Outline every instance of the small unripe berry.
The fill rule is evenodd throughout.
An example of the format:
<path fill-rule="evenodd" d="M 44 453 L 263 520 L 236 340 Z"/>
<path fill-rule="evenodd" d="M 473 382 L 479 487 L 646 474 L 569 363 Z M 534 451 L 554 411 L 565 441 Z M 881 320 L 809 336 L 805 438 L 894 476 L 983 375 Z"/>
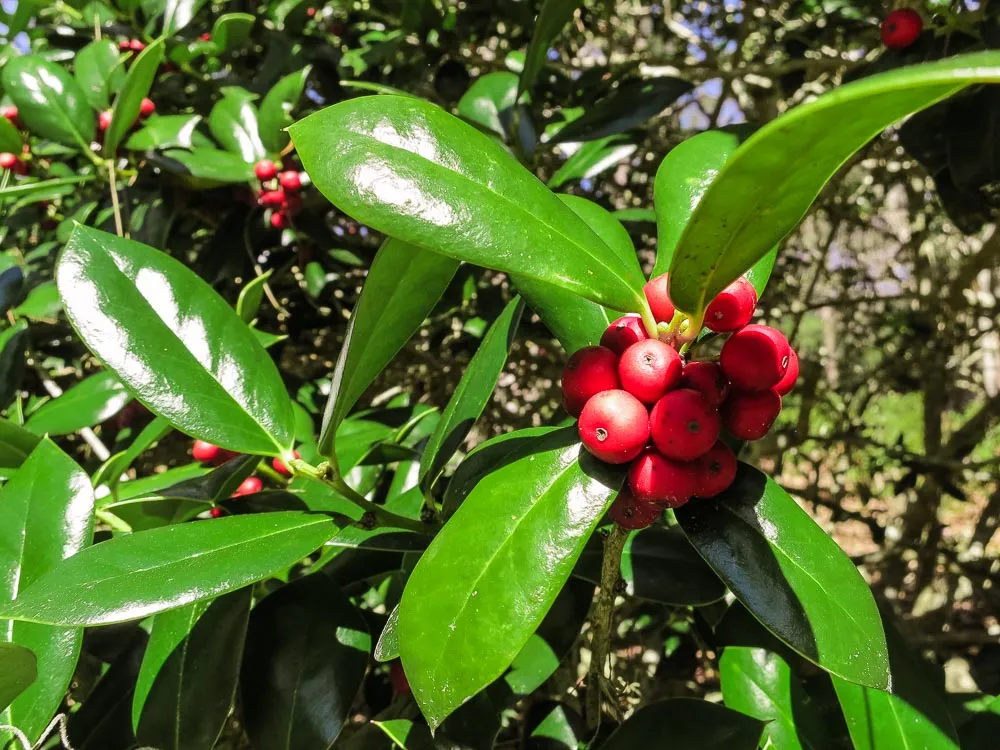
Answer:
<path fill-rule="evenodd" d="M 231 497 L 234 498 L 257 493 L 261 491 L 263 487 L 263 483 L 259 478 L 251 476 L 246 478 L 232 494 Z"/>
<path fill-rule="evenodd" d="M 697 479 L 696 496 L 706 498 L 713 497 L 723 492 L 731 486 L 735 478 L 737 470 L 737 463 L 736 456 L 726 443 L 720 440 L 705 454 L 696 461 Z"/>
<path fill-rule="evenodd" d="M 752 318 L 757 302 L 757 294 L 753 286 L 746 278 L 741 276 L 735 281 L 720 292 L 712 301 L 706 309 L 704 325 L 714 332 L 730 332 L 738 330 L 747 325 Z"/>
<path fill-rule="evenodd" d="M 669 283 L 668 274 L 663 274 L 647 282 L 643 288 L 645 295 L 655 319 L 659 322 L 669 323 L 675 315 L 675 308 L 669 296 Z"/>
<path fill-rule="evenodd" d="M 579 418 L 578 429 L 584 447 L 597 458 L 607 463 L 622 464 L 634 459 L 645 447 L 649 439 L 649 416 L 644 404 L 624 390 L 609 390 L 597 394 L 588 400 Z"/>
<path fill-rule="evenodd" d="M 639 314 L 627 314 L 614 321 L 605 331 L 600 340 L 600 345 L 609 348 L 619 356 L 629 347 L 634 344 L 647 339 L 648 336 Z"/>
<path fill-rule="evenodd" d="M 646 339 L 631 346 L 622 355 L 618 364 L 619 379 L 623 388 L 645 404 L 652 405 L 665 394 L 677 386 L 680 380 L 683 366 L 680 356 L 672 347 L 656 339 Z"/>
<path fill-rule="evenodd" d="M 663 506 L 658 503 L 638 501 L 627 485 L 619 493 L 609 510 L 609 515 L 618 525 L 627 530 L 635 530 L 648 527 L 659 518 L 663 511 Z"/>
<path fill-rule="evenodd" d="M 724 401 L 729 391 L 729 382 L 718 363 L 713 361 L 694 361 L 687 364 L 683 369 L 679 387 L 698 391 L 712 407 L 718 408 Z"/>
<path fill-rule="evenodd" d="M 0 168 L 7 170 L 14 168 L 17 164 L 19 160 L 15 154 L 8 152 L 0 153 Z"/>
<path fill-rule="evenodd" d="M 98 117 L 98 126 L 100 131 L 106 131 L 110 126 L 112 119 L 112 110 L 103 110 Z"/>
<path fill-rule="evenodd" d="M 259 180 L 264 181 L 273 179 L 278 174 L 278 168 L 276 164 L 269 160 L 265 159 L 258 162 L 255 166 L 255 174 Z"/>
<path fill-rule="evenodd" d="M 271 191 L 265 191 L 260 194 L 258 198 L 258 204 L 263 206 L 274 207 L 279 207 L 283 205 L 286 197 L 284 191 L 280 190 L 275 190 Z"/>
<path fill-rule="evenodd" d="M 630 466 L 628 473 L 628 484 L 637 502 L 660 503 L 675 509 L 685 504 L 695 494 L 697 474 L 694 464 L 667 459 L 654 449 L 646 449 Z"/>
<path fill-rule="evenodd" d="M 284 190 L 288 191 L 298 191 L 301 187 L 301 179 L 299 173 L 293 170 L 289 170 L 280 173 L 279 178 L 279 183 Z"/>
<path fill-rule="evenodd" d="M 281 211 L 276 211 L 271 215 L 270 222 L 271 226 L 276 229 L 283 229 L 288 227 L 289 223 L 287 214 Z"/>
<path fill-rule="evenodd" d="M 772 388 L 780 382 L 787 370 L 790 348 L 786 338 L 779 331 L 764 325 L 751 324 L 733 334 L 722 348 L 720 362 L 723 371 L 734 388 L 745 391 L 764 391 Z"/>
<path fill-rule="evenodd" d="M 697 390 L 681 389 L 668 393 L 655 404 L 650 415 L 650 424 L 652 439 L 657 448 L 665 457 L 681 461 L 691 461 L 706 453 L 715 443 L 721 430 L 721 421 L 718 413 Z"/>
<path fill-rule="evenodd" d="M 407 678 L 400 660 L 394 660 L 390 666 L 390 681 L 395 692 L 406 695 L 412 692 Z"/>
<path fill-rule="evenodd" d="M 768 433 L 781 410 L 781 397 L 773 390 L 755 392 L 733 392 L 727 399 L 722 408 L 722 417 L 726 430 L 733 436 L 742 440 L 758 440 Z"/>
<path fill-rule="evenodd" d="M 290 476 L 292 472 L 280 458 L 274 458 L 272 462 L 272 466 L 277 473 L 286 476 Z M 296 459 L 301 458 L 300 453 L 294 449 L 293 454 Z"/>
<path fill-rule="evenodd" d="M 788 365 L 785 374 L 774 389 L 780 396 L 784 396 L 793 389 L 797 381 L 800 370 L 799 359 L 794 349 L 790 347 L 789 352 Z"/>
<path fill-rule="evenodd" d="M 147 118 L 155 113 L 155 104 L 150 98 L 143 98 L 140 107 L 140 118 Z"/>
<path fill-rule="evenodd" d="M 890 49 L 901 49 L 909 46 L 915 42 L 921 33 L 923 24 L 922 18 L 918 12 L 908 7 L 891 11 L 882 22 L 880 31 L 883 44 Z"/>
<path fill-rule="evenodd" d="M 620 388 L 617 369 L 618 359 L 614 352 L 607 348 L 599 346 L 580 349 L 570 357 L 562 374 L 563 403 L 567 412 L 576 417 L 580 415 L 587 401 L 597 393 Z"/>

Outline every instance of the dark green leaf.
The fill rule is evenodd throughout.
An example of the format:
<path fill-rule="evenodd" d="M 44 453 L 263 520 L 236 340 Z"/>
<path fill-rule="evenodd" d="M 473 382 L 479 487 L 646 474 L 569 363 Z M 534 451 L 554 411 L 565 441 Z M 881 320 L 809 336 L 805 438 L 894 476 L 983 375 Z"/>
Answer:
<path fill-rule="evenodd" d="M 399 658 L 398 625 L 399 605 L 397 604 L 390 612 L 382 632 L 375 646 L 374 653 L 374 658 L 380 662 L 388 662 Z"/>
<path fill-rule="evenodd" d="M 291 126 L 292 139 L 314 183 L 334 205 L 368 225 L 421 246 L 469 262 L 554 284 L 620 310 L 648 311 L 641 289 L 643 279 L 619 260 L 584 223 L 495 141 L 430 103 L 407 97 L 378 96 L 353 99 L 327 108 Z"/>
<path fill-rule="evenodd" d="M 421 460 L 420 480 L 432 485 L 454 453 L 461 445 L 491 397 L 504 366 L 519 325 L 523 308 L 520 298 L 515 298 L 507 306 L 490 328 L 473 358 L 469 363 L 436 428 L 425 446 Z"/>
<path fill-rule="evenodd" d="M 758 130 L 736 150 L 704 194 L 678 244 L 671 265 L 671 297 L 678 308 L 698 317 L 716 294 L 767 253 L 797 225 L 825 184 L 848 158 L 893 122 L 946 98 L 972 83 L 1000 81 L 1000 52 L 980 52 L 902 68 L 857 80 L 797 107 Z M 799 155 L 791 166 L 787 154 Z"/>
<path fill-rule="evenodd" d="M 266 598 L 252 611 L 240 679 L 240 696 L 246 730 L 253 746 L 271 750 L 327 750 L 339 734 L 366 672 L 370 647 L 370 638 L 365 620 L 336 585 L 323 575 L 311 575 L 288 585 Z"/>
<path fill-rule="evenodd" d="M 165 750 L 212 750 L 227 720 L 235 693 L 252 597 L 251 586 L 220 597 L 156 615 L 138 679 L 132 706 L 132 723 L 140 743 Z"/>
<path fill-rule="evenodd" d="M 69 177 L 31 182 L 22 182 L 8 186 L 0 191 L 0 201 L 32 198 L 45 199 L 49 196 L 57 196 L 71 193 L 76 185 L 94 180 L 94 175 L 84 174 Z"/>
<path fill-rule="evenodd" d="M 456 106 L 457 113 L 466 120 L 475 123 L 492 132 L 504 140 L 513 117 L 513 109 L 517 96 L 518 76 L 509 72 L 493 72 L 479 77 L 460 98 Z"/>
<path fill-rule="evenodd" d="M 114 103 L 111 122 L 104 136 L 104 144 L 103 153 L 107 158 L 113 155 L 121 141 L 138 120 L 142 101 L 148 94 L 164 56 L 165 41 L 161 38 L 148 45 L 133 61 L 126 76 L 120 92 Z"/>
<path fill-rule="evenodd" d="M 570 181 L 594 177 L 628 158 L 638 149 L 635 144 L 623 143 L 617 136 L 609 136 L 601 139 L 583 143 L 550 178 L 547 183 L 550 188 L 555 189 Z"/>
<path fill-rule="evenodd" d="M 87 101 L 93 109 L 101 111 L 110 107 L 111 93 L 120 90 L 125 77 L 125 72 L 117 45 L 112 40 L 104 39 L 91 42 L 78 52 L 74 59 L 75 76 Z"/>
<path fill-rule="evenodd" d="M 37 661 L 33 652 L 29 649 L 14 643 L 0 642 L 0 713 L 5 709 L 37 679 Z"/>
<path fill-rule="evenodd" d="M 174 525 L 117 537 L 68 558 L 35 581 L 14 603 L 0 604 L 0 617 L 53 624 L 94 625 L 132 620 L 224 594 L 260 580 L 289 567 L 325 543 L 337 529 L 326 517 L 294 512 L 277 512 L 255 515 L 232 516 L 195 523 Z M 87 597 L 80 597 L 80 590 L 87 590 Z"/>
<path fill-rule="evenodd" d="M 311 71 L 311 66 L 307 66 L 282 78 L 268 92 L 261 104 L 258 116 L 258 126 L 260 138 L 265 148 L 273 152 L 280 152 L 289 143 L 289 135 L 285 131 L 294 121 L 291 115 L 301 96 Z"/>
<path fill-rule="evenodd" d="M 118 413 L 131 398 L 121 383 L 110 372 L 101 372 L 86 379 L 71 388 L 62 395 L 45 403 L 28 418 L 26 427 L 37 434 L 63 435 L 75 432 L 83 428 L 98 425 Z"/>
<path fill-rule="evenodd" d="M 551 44 L 570 20 L 577 7 L 581 5 L 580 0 L 546 0 L 543 5 L 535 22 L 520 78 L 517 99 L 522 91 L 530 91 L 539 73 L 545 64 L 547 53 Z"/>
<path fill-rule="evenodd" d="M 190 23 L 200 7 L 205 4 L 206 0 L 165 0 L 162 36 L 170 37 Z"/>
<path fill-rule="evenodd" d="M 208 147 L 195 145 L 191 150 L 185 150 L 172 148 L 162 152 L 162 158 L 159 162 L 165 170 L 192 178 L 195 187 L 207 186 L 230 183 L 246 183 L 254 178 L 253 163 L 246 162 L 239 154 Z"/>
<path fill-rule="evenodd" d="M 50 440 L 41 441 L 0 494 L 0 609 L 11 609 L 10 600 L 21 596 L 36 582 L 43 581 L 64 563 L 64 559 L 87 547 L 92 540 L 94 495 L 88 476 Z M 39 678 L 0 714 L 0 723 L 19 727 L 35 743 L 52 717 L 58 710 L 75 669 L 82 641 L 82 629 L 0 620 L 0 641 L 15 643 L 31 650 L 37 659 Z M 78 591 L 54 597 L 56 607 L 68 606 L 69 599 L 80 596 Z M 0 730 L 0 746 L 12 737 L 4 730 Z"/>
<path fill-rule="evenodd" d="M 82 339 L 147 407 L 190 435 L 238 452 L 278 455 L 291 453 L 293 422 L 290 401 L 278 371 L 266 353 L 234 311 L 195 273 L 164 253 L 141 244 L 79 225 L 57 262 L 56 279 L 68 317 Z"/>
<path fill-rule="evenodd" d="M 21 386 L 26 366 L 26 360 L 30 337 L 27 322 L 19 319 L 16 324 L 0 332 L 0 408 L 7 406 L 13 399 L 17 391 Z"/>
<path fill-rule="evenodd" d="M 373 720 L 373 724 L 377 727 L 391 740 L 395 747 L 405 750 L 433 750 L 437 747 L 426 726 L 407 719 L 392 719 L 390 720 Z"/>
<path fill-rule="evenodd" d="M 22 427 L 4 419 L 0 419 L 0 468 L 10 469 L 19 467 L 39 442 L 40 438 Z"/>
<path fill-rule="evenodd" d="M 24 317 L 34 321 L 55 321 L 62 309 L 62 303 L 59 297 L 57 287 L 53 281 L 46 281 L 31 289 L 24 301 L 17 306 L 14 311 L 16 315 Z"/>
<path fill-rule="evenodd" d="M 678 521 L 695 548 L 757 619 L 801 655 L 831 673 L 863 685 L 886 687 L 889 683 L 889 662 L 881 620 L 871 592 L 851 560 L 778 484 L 760 472 L 742 463 L 733 487 L 715 498 L 691 503 L 676 511 Z"/>
<path fill-rule="evenodd" d="M 417 330 L 443 294 L 458 268 L 458 262 L 445 256 L 418 248 L 400 240 L 389 238 L 382 245 L 369 270 L 361 296 L 351 317 L 334 372 L 319 442 L 319 452 L 327 457 L 334 453 L 338 429 L 345 416 L 368 386 Z"/>
<path fill-rule="evenodd" d="M 246 13 L 227 13 L 222 15 L 216 20 L 211 33 L 211 40 L 222 52 L 232 52 L 244 44 L 249 36 L 255 19 L 253 15 Z"/>
<path fill-rule="evenodd" d="M 223 96 L 211 110 L 208 120 L 208 126 L 213 136 L 227 151 L 239 155 L 245 163 L 253 164 L 267 155 L 258 131 L 258 120 L 256 108 L 253 103 L 254 95 L 241 87 L 226 87 L 222 89 Z"/>
<path fill-rule="evenodd" d="M 95 133 L 94 115 L 80 86 L 66 71 L 56 64 L 34 56 L 14 57 L 7 62 L 0 77 L 4 90 L 18 108 L 20 118 L 33 135 L 50 139 L 64 145 L 88 150 Z"/>
<path fill-rule="evenodd" d="M 573 426 L 534 439 L 530 454 L 498 468 L 482 478 L 420 559 L 407 584 L 400 604 L 399 623 L 400 652 L 415 696 L 431 726 L 436 727 L 463 702 L 501 675 L 528 641 L 566 581 L 586 542 L 623 480 L 620 469 L 601 464 L 582 451 Z M 510 587 L 508 577 L 516 569 L 519 581 L 517 587 Z"/>
<path fill-rule="evenodd" d="M 741 713 L 701 699 L 679 698 L 651 703 L 641 708 L 620 727 L 600 750 L 635 750 L 639 748 L 669 748 L 673 750 L 756 750 L 766 723 Z"/>
<path fill-rule="evenodd" d="M 201 120 L 200 115 L 181 115 L 154 115 L 144 122 L 141 128 L 132 134 L 124 144 L 127 149 L 136 150 L 173 149 L 173 148 L 188 149 L 199 147 L 212 147 L 208 138 L 199 133 L 196 129 Z M 239 159 L 239 171 L 243 175 L 244 163 Z"/>

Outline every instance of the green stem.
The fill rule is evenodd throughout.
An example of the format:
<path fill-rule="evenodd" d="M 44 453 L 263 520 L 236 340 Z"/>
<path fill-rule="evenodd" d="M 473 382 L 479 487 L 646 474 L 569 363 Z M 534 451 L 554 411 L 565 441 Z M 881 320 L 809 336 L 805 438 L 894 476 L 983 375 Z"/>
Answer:
<path fill-rule="evenodd" d="M 95 510 L 95 516 L 114 530 L 124 533 L 131 533 L 133 530 L 131 526 L 123 520 L 114 514 L 103 509 Z"/>
<path fill-rule="evenodd" d="M 658 338 L 658 329 L 657 322 L 647 302 L 643 296 L 643 302 L 640 311 L 644 326 L 648 335 L 652 338 Z"/>
<path fill-rule="evenodd" d="M 599 594 L 594 609 L 590 667 L 587 689 L 586 713 L 588 726 L 594 730 L 600 725 L 601 711 L 602 683 L 604 679 L 604 666 L 608 658 L 612 633 L 614 604 L 620 577 L 621 557 L 630 532 L 615 523 L 604 543 L 604 550 Z"/>

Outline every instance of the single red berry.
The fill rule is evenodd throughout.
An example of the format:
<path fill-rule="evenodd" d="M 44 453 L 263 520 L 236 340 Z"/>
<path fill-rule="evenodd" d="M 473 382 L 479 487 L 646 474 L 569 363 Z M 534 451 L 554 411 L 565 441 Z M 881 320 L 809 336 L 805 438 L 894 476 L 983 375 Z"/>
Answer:
<path fill-rule="evenodd" d="M 653 443 L 665 457 L 682 461 L 691 461 L 706 453 L 715 444 L 721 429 L 721 421 L 717 410 L 697 390 L 681 389 L 668 393 L 655 404 L 650 415 L 650 426 Z"/>
<path fill-rule="evenodd" d="M 781 409 L 782 397 L 772 390 L 753 392 L 736 391 L 728 397 L 721 410 L 723 422 L 727 431 L 733 436 L 742 440 L 757 440 L 763 437 L 769 432 Z"/>
<path fill-rule="evenodd" d="M 390 681 L 395 692 L 406 695 L 412 692 L 407 678 L 404 671 L 401 661 L 395 659 L 390 666 Z"/>
<path fill-rule="evenodd" d="M 262 481 L 256 477 L 252 476 L 246 478 L 232 494 L 231 497 L 234 498 L 257 493 L 261 491 L 263 487 Z"/>
<path fill-rule="evenodd" d="M 287 191 L 298 191 L 301 187 L 301 178 L 298 172 L 293 170 L 282 171 L 278 177 L 280 186 Z"/>
<path fill-rule="evenodd" d="M 773 388 L 781 381 L 787 370 L 790 347 L 784 335 L 769 326 L 751 324 L 733 334 L 721 349 L 720 363 L 723 371 L 734 388 L 745 391 L 763 391 Z"/>
<path fill-rule="evenodd" d="M 724 401 L 729 389 L 729 382 L 718 363 L 713 361 L 692 361 L 684 367 L 679 385 L 680 388 L 696 390 L 702 394 L 711 406 L 718 408 Z"/>
<path fill-rule="evenodd" d="M 597 393 L 620 388 L 617 369 L 618 358 L 614 352 L 602 346 L 581 348 L 570 357 L 562 374 L 562 383 L 563 403 L 566 411 L 575 417 L 579 416 L 588 400 Z"/>
<path fill-rule="evenodd" d="M 144 50 L 146 46 L 141 40 L 136 39 L 132 39 L 129 43 L 129 49 L 134 52 L 140 52 Z"/>
<path fill-rule="evenodd" d="M 143 98 L 140 107 L 140 117 L 147 118 L 155 113 L 155 104 L 150 98 Z"/>
<path fill-rule="evenodd" d="M 223 450 L 217 446 L 202 440 L 195 440 L 192 447 L 192 457 L 199 462 L 208 463 L 214 463 L 222 454 Z"/>
<path fill-rule="evenodd" d="M 790 347 L 789 352 L 788 364 L 784 375 L 774 389 L 780 396 L 785 396 L 793 389 L 797 381 L 800 371 L 799 359 L 794 349 Z"/>
<path fill-rule="evenodd" d="M 17 155 L 9 152 L 0 153 L 0 168 L 7 170 L 9 170 L 15 167 L 19 161 Z"/>
<path fill-rule="evenodd" d="M 649 441 L 649 416 L 644 404 L 623 389 L 600 392 L 588 400 L 579 418 L 578 430 L 585 448 L 598 459 L 612 464 L 626 463 L 636 457 Z"/>
<path fill-rule="evenodd" d="M 697 482 L 695 496 L 705 498 L 714 497 L 729 488 L 735 479 L 737 468 L 736 456 L 728 445 L 720 440 L 705 454 L 696 460 Z"/>
<path fill-rule="evenodd" d="M 697 473 L 694 464 L 677 461 L 666 458 L 655 449 L 649 448 L 633 461 L 628 470 L 628 484 L 637 502 L 660 503 L 675 509 L 685 504 L 695 494 Z"/>
<path fill-rule="evenodd" d="M 669 283 L 668 274 L 663 274 L 647 282 L 643 288 L 645 295 L 655 319 L 659 322 L 669 323 L 675 315 L 675 308 L 669 296 Z"/>
<path fill-rule="evenodd" d="M 200 35 L 200 40 L 205 42 L 210 41 L 212 37 L 210 32 L 205 32 Z"/>
<path fill-rule="evenodd" d="M 315 16 L 316 12 L 316 8 L 312 7 L 308 7 L 306 11 L 307 16 L 311 18 Z"/>
<path fill-rule="evenodd" d="M 739 330 L 748 324 L 751 320 L 758 300 L 756 290 L 746 278 L 741 276 L 735 281 L 720 292 L 707 307 L 704 322 L 705 326 L 715 332 L 730 332 Z"/>
<path fill-rule="evenodd" d="M 678 353 L 670 346 L 656 339 L 646 339 L 631 346 L 621 356 L 618 365 L 619 378 L 623 388 L 645 404 L 652 405 L 665 394 L 678 386 L 683 368 L 683 363 Z"/>
<path fill-rule="evenodd" d="M 127 39 L 123 39 L 118 42 L 119 51 L 124 52 L 129 51 L 130 47 L 130 41 Z"/>
<path fill-rule="evenodd" d="M 19 112 L 18 107 L 11 105 L 0 108 L 0 114 L 12 124 L 15 128 L 22 129 L 22 123 L 19 117 Z"/>
<path fill-rule="evenodd" d="M 106 110 L 101 112 L 100 113 L 98 119 L 98 126 L 100 131 L 106 131 L 110 126 L 112 119 L 112 110 Z"/>
<path fill-rule="evenodd" d="M 656 521 L 663 511 L 663 506 L 658 503 L 637 500 L 627 485 L 619 493 L 609 510 L 612 520 L 624 529 L 631 530 L 646 528 Z"/>
<path fill-rule="evenodd" d="M 226 512 L 220 507 L 217 506 L 210 509 L 209 514 L 212 518 L 218 518 L 223 516 Z"/>
<path fill-rule="evenodd" d="M 276 164 L 269 160 L 265 159 L 258 162 L 255 166 L 255 173 L 258 179 L 262 181 L 272 180 L 278 174 L 278 168 Z"/>
<path fill-rule="evenodd" d="M 274 458 L 272 462 L 272 466 L 277 473 L 286 476 L 290 476 L 292 472 L 288 466 L 279 458 Z M 300 453 L 294 449 L 293 454 L 296 459 L 301 458 Z"/>
<path fill-rule="evenodd" d="M 640 341 L 645 341 L 648 337 L 640 315 L 636 314 L 628 314 L 617 319 L 606 329 L 601 338 L 600 345 L 608 348 L 620 355 L 630 346 Z"/>
<path fill-rule="evenodd" d="M 881 23 L 881 38 L 884 45 L 891 49 L 901 49 L 909 46 L 914 43 L 922 31 L 923 23 L 921 16 L 916 10 L 905 8 L 891 11 Z"/>
<path fill-rule="evenodd" d="M 263 191 L 258 197 L 257 201 L 259 205 L 271 207 L 281 207 L 285 201 L 285 194 L 283 190 L 275 190 L 271 191 Z"/>
<path fill-rule="evenodd" d="M 289 227 L 288 215 L 282 211 L 276 211 L 271 215 L 270 222 L 271 226 L 276 229 L 283 229 Z"/>

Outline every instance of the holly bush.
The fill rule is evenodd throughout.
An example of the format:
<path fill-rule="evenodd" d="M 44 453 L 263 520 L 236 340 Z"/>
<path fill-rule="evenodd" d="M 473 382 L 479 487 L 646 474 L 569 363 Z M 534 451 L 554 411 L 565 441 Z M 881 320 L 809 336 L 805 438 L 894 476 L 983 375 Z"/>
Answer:
<path fill-rule="evenodd" d="M 551 46 L 569 23 L 610 23 L 600 9 L 567 0 L 504 5 L 520 47 L 483 56 L 481 14 L 461 3 L 117 2 L 18 3 L 5 11 L 6 43 L 0 56 L 3 241 L 0 457 L 0 740 L 6 747 L 153 748 L 600 748 L 958 747 L 958 732 L 942 696 L 850 558 L 775 479 L 735 455 L 770 429 L 799 369 L 783 333 L 750 321 L 783 245 L 831 179 L 879 134 L 914 113 L 932 113 L 1000 81 L 1000 54 L 980 45 L 893 63 L 805 99 L 758 127 L 705 129 L 660 155 L 650 205 L 630 210 L 656 222 L 656 256 L 641 259 L 623 219 L 594 200 L 553 190 L 601 175 L 636 151 L 631 135 L 694 88 L 683 70 L 657 75 L 631 64 L 570 71 Z M 486 439 L 475 429 L 519 340 L 537 341 L 542 330 L 571 355 L 563 380 L 566 411 L 542 408 L 527 425 Z M 684 642 L 717 663 L 722 696 L 679 690 L 637 699 L 614 675 L 624 631 L 655 627 L 668 634 L 664 660 Z M 452 391 L 421 398 L 394 360 L 416 336 L 431 367 L 443 364 L 456 328 L 477 344 Z M 907 49 L 922 33 L 911 12 L 903 29 L 882 27 L 886 46 Z M 481 57 L 474 83 L 456 51 L 467 42 Z M 545 153 L 561 144 L 577 144 L 560 165 Z M 624 621 L 622 601 L 648 603 Z M 859 11 L 843 6 L 844 24 L 858 23 Z"/>

